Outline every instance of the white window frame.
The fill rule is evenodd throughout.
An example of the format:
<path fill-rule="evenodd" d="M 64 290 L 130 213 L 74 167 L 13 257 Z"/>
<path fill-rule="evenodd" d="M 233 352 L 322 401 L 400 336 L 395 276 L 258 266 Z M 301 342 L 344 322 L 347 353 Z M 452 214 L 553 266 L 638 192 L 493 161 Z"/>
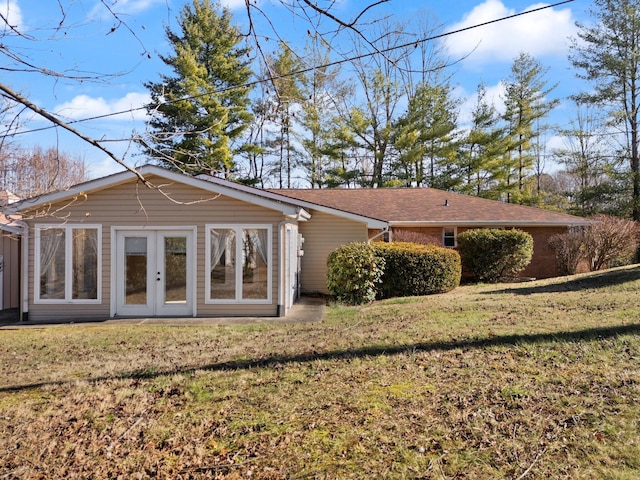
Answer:
<path fill-rule="evenodd" d="M 457 246 L 457 227 L 453 226 L 455 227 L 443 227 L 442 232 L 442 245 L 446 248 L 456 248 Z M 447 246 L 445 240 L 447 238 L 446 235 L 447 230 L 453 230 L 453 236 L 454 242 L 453 246 Z"/>
<path fill-rule="evenodd" d="M 273 226 L 270 224 L 206 224 L 205 229 L 205 304 L 272 304 L 273 276 Z M 235 230 L 236 239 L 242 238 L 242 231 L 249 229 L 267 229 L 267 257 L 268 261 L 267 270 L 267 299 L 246 299 L 242 298 L 242 261 L 237 261 L 242 258 L 242 242 L 236 240 L 236 250 L 235 254 L 236 262 L 236 271 L 235 298 L 231 299 L 219 299 L 211 298 L 211 244 L 210 239 L 212 230 L 220 229 Z"/>
<path fill-rule="evenodd" d="M 34 226 L 35 233 L 34 248 L 34 304 L 102 304 L 102 226 L 98 224 L 38 224 Z M 65 293 L 63 299 L 44 299 L 40 298 L 40 279 L 41 275 L 40 254 L 41 231 L 47 229 L 56 229 L 64 231 L 65 251 Z M 97 230 L 97 299 L 73 299 L 73 246 L 72 237 L 74 229 L 93 229 Z"/>

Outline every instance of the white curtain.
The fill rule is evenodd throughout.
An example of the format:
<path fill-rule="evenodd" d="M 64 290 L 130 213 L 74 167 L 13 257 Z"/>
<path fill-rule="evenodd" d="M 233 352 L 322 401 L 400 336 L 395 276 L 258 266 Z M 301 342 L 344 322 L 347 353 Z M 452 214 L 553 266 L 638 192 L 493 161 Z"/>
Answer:
<path fill-rule="evenodd" d="M 53 273 L 53 267 L 56 254 L 61 243 L 64 237 L 64 229 L 44 229 L 40 230 L 40 271 L 41 279 L 46 279 L 48 284 L 53 279 L 49 277 L 50 272 Z"/>
<path fill-rule="evenodd" d="M 256 229 L 256 230 L 249 231 L 255 233 L 254 237 L 256 241 L 255 242 L 255 246 L 258 253 L 265 265 L 268 265 L 268 229 Z"/>
<path fill-rule="evenodd" d="M 218 229 L 216 230 L 211 230 L 210 239 L 211 261 L 210 268 L 212 272 L 218 264 L 227 247 L 227 243 L 232 237 L 234 233 L 232 230 L 226 229 Z"/>
<path fill-rule="evenodd" d="M 97 273 L 98 251 L 98 233 L 97 229 L 91 229 L 73 228 L 73 246 L 72 250 L 74 259 L 73 264 L 73 298 L 86 298 L 97 299 Z"/>

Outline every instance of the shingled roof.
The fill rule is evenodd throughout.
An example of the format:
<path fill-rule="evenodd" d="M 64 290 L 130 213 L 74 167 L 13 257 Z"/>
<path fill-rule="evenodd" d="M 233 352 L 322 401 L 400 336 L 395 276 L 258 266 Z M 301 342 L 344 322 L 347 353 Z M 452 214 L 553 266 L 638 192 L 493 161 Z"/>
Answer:
<path fill-rule="evenodd" d="M 277 189 L 270 192 L 301 201 L 384 221 L 392 225 L 413 224 L 510 226 L 573 226 L 586 225 L 590 222 L 584 218 L 537 208 L 518 205 L 429 188 L 392 188 L 388 189 Z"/>

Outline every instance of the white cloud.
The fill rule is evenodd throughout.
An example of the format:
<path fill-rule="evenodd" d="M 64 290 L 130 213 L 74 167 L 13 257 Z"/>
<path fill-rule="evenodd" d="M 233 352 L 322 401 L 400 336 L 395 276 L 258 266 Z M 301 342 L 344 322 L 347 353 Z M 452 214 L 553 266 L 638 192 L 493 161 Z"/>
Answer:
<path fill-rule="evenodd" d="M 139 93 L 131 92 L 124 97 L 118 99 L 106 100 L 102 97 L 93 98 L 86 95 L 80 95 L 75 97 L 71 100 L 55 107 L 54 111 L 58 114 L 70 119 L 79 119 L 107 115 L 106 119 L 117 120 L 144 120 L 146 117 L 146 111 L 140 108 L 145 104 L 150 102 L 150 96 L 146 93 Z"/>
<path fill-rule="evenodd" d="M 245 0 L 220 0 L 220 4 L 224 7 L 226 7 L 230 9 L 230 10 L 239 9 L 245 7 L 246 9 L 246 5 Z"/>
<path fill-rule="evenodd" d="M 92 179 L 105 177 L 106 176 L 123 171 L 125 167 L 123 167 L 112 159 L 108 157 L 104 157 L 100 160 L 90 161 L 85 162 L 85 167 L 87 171 L 87 176 Z"/>
<path fill-rule="evenodd" d="M 0 0 L 0 10 L 3 16 L 7 21 L 8 26 L 3 25 L 3 29 L 14 28 L 20 32 L 24 32 L 25 28 L 22 15 L 21 10 L 16 0 Z"/>
<path fill-rule="evenodd" d="M 158 5 L 167 7 L 167 0 L 119 0 L 111 6 L 111 10 L 118 15 L 135 15 L 146 11 Z M 104 18 L 111 17 L 111 14 L 102 2 L 98 2 L 93 8 L 90 14 L 90 18 Z M 242 8 L 246 6 L 245 0 L 220 0 L 221 5 L 232 10 Z"/>
<path fill-rule="evenodd" d="M 570 36 L 575 35 L 576 29 L 570 8 L 554 10 L 550 8 L 503 21 L 453 34 L 446 38 L 446 44 L 449 54 L 454 57 L 463 57 L 469 55 L 468 62 L 511 61 L 521 52 L 526 52 L 535 57 L 545 55 L 566 55 Z M 519 13 L 514 9 L 508 8 L 499 0 L 486 0 L 464 15 L 462 21 L 452 26 L 450 32 Z M 523 11 L 529 11 L 547 5 L 539 3 L 530 6 Z"/>
<path fill-rule="evenodd" d="M 118 0 L 117 2 L 110 6 L 114 14 L 121 15 L 132 15 L 141 13 L 146 11 L 157 5 L 167 5 L 166 0 Z M 89 15 L 90 18 L 107 18 L 112 16 L 112 14 L 105 6 L 102 2 L 98 2 L 91 11 Z"/>
<path fill-rule="evenodd" d="M 477 105 L 477 91 L 470 93 L 466 92 L 461 89 L 458 93 L 459 98 L 465 99 L 464 100 L 460 107 L 459 116 L 459 124 L 464 127 L 470 124 L 472 120 L 472 114 Z M 504 106 L 505 86 L 503 82 L 499 82 L 498 84 L 490 86 L 486 85 L 485 101 L 489 104 L 494 104 L 498 114 L 501 115 L 504 113 Z"/>

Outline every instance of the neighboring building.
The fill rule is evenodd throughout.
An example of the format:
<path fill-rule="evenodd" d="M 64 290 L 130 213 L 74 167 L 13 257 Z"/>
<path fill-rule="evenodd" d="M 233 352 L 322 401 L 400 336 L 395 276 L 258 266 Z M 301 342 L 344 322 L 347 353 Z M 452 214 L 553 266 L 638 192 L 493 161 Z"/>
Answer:
<path fill-rule="evenodd" d="M 533 234 L 536 252 L 528 276 L 554 276 L 556 270 L 546 240 L 550 235 L 587 222 L 582 218 L 428 189 L 328 190 L 264 191 L 212 177 L 189 177 L 151 165 L 138 168 L 138 173 L 154 186 L 149 189 L 135 173 L 126 171 L 12 205 L 8 212 L 23 216 L 22 247 L 23 263 L 21 311 L 23 319 L 39 320 L 169 316 L 195 317 L 246 316 L 284 316 L 301 292 L 326 292 L 326 258 L 333 249 L 346 243 L 391 238 L 401 229 L 440 239 L 453 247 L 456 235 L 466 228 L 491 227 L 520 228 Z"/>
<path fill-rule="evenodd" d="M 20 227 L 17 222 L 0 214 L 0 318 L 10 318 L 17 317 L 20 303 Z M 0 191 L 0 208 L 6 208 L 9 204 L 14 203 L 20 199 L 9 191 Z"/>

